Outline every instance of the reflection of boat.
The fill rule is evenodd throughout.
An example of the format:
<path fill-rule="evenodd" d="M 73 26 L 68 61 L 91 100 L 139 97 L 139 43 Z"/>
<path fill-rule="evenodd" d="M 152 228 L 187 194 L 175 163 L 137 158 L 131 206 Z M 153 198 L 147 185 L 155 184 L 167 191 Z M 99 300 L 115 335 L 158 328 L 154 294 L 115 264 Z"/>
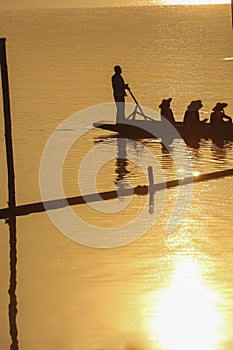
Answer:
<path fill-rule="evenodd" d="M 182 138 L 188 143 L 194 139 L 200 139 L 233 140 L 233 124 L 226 123 L 226 125 L 218 126 L 219 127 L 214 126 L 209 123 L 201 124 L 191 129 L 186 127 L 182 122 L 178 122 L 174 125 L 175 129 L 170 126 L 168 131 L 166 132 L 168 123 L 161 121 L 149 119 L 147 120 L 127 120 L 126 118 L 126 122 L 122 124 L 117 124 L 113 122 L 104 121 L 100 121 L 93 124 L 94 127 L 116 132 L 121 136 L 129 138 L 162 138 L 168 133 L 172 139 L 177 138 Z"/>

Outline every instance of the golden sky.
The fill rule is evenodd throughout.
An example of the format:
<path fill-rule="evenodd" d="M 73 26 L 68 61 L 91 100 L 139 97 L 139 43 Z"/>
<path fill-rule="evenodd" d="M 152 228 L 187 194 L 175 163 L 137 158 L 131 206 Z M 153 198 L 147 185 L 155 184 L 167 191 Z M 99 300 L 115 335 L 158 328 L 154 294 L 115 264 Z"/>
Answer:
<path fill-rule="evenodd" d="M 143 2 L 147 3 L 151 1 L 149 0 L 93 0 L 19 0 L 0 0 L 0 7 L 3 8 L 49 8 L 84 7 L 89 7 L 114 6 L 118 5 L 122 6 L 127 5 L 135 5 L 139 4 Z"/>
<path fill-rule="evenodd" d="M 19 0 L 0 0 L 0 8 L 20 9 L 33 8 L 53 8 L 92 7 L 98 7 L 131 6 L 129 5 L 135 6 L 146 5 L 144 6 L 159 4 L 167 5 L 192 4 L 211 4 L 230 3 L 230 0 Z"/>

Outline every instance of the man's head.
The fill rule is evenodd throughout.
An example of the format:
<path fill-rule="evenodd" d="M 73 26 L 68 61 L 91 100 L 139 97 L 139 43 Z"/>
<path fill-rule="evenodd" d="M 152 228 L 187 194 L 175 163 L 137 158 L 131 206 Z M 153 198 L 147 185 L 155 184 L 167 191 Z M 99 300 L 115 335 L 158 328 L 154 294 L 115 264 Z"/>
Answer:
<path fill-rule="evenodd" d="M 118 65 L 117 64 L 114 68 L 115 73 L 117 74 L 121 74 L 122 72 L 121 67 Z"/>
<path fill-rule="evenodd" d="M 193 100 L 195 101 L 191 101 L 190 105 L 186 108 L 190 111 L 197 111 L 203 107 L 202 102 L 201 100 Z"/>
<path fill-rule="evenodd" d="M 215 106 L 212 110 L 215 111 L 223 111 L 226 106 L 227 108 L 228 104 L 226 103 L 217 102 Z"/>
<path fill-rule="evenodd" d="M 167 98 L 169 99 L 163 99 L 160 105 L 159 106 L 160 109 L 165 109 L 170 108 L 170 104 L 172 100 L 172 98 Z"/>

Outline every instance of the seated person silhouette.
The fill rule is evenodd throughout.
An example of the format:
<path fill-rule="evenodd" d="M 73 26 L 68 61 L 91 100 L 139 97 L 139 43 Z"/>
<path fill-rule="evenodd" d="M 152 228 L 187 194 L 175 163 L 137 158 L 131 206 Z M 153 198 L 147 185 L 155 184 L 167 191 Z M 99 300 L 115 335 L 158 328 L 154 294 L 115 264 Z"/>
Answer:
<path fill-rule="evenodd" d="M 125 84 L 124 80 L 121 74 L 123 72 L 122 71 L 121 67 L 117 65 L 117 66 L 114 67 L 115 74 L 111 77 L 112 82 L 113 94 L 117 109 L 116 119 L 116 123 L 120 123 L 124 121 L 125 119 L 125 96 L 127 96 L 126 92 L 125 90 L 129 89 L 128 84 Z"/>
<path fill-rule="evenodd" d="M 172 98 L 168 98 L 170 99 L 163 99 L 159 107 L 161 110 L 161 117 L 163 117 L 167 119 L 171 124 L 175 124 L 175 121 L 173 113 L 171 107 L 170 109 L 170 104 L 172 100 Z"/>
<path fill-rule="evenodd" d="M 213 109 L 211 110 L 213 111 L 210 116 L 210 120 L 211 124 L 215 126 L 219 126 L 224 125 L 228 123 L 232 123 L 232 118 L 226 115 L 223 109 L 229 105 L 227 103 L 223 103 L 217 102 L 217 103 Z"/>
<path fill-rule="evenodd" d="M 193 100 L 195 101 L 191 101 L 190 105 L 188 106 L 184 116 L 184 121 L 183 119 L 184 126 L 189 127 L 189 128 L 196 127 L 206 122 L 208 119 L 206 118 L 202 121 L 200 120 L 199 111 L 203 106 L 201 100 Z"/>

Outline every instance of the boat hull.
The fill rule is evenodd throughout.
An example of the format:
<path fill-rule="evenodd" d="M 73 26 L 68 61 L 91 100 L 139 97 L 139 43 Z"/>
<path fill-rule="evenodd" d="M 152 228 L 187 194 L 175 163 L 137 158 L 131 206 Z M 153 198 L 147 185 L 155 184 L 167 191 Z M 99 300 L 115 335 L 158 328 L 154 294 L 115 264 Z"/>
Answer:
<path fill-rule="evenodd" d="M 119 136 L 130 138 L 163 138 L 165 133 L 165 129 L 164 124 L 160 121 L 138 121 L 134 120 L 123 124 L 118 124 L 111 122 L 103 121 L 97 122 L 93 124 L 94 127 L 115 132 L 119 134 Z M 213 139 L 227 141 L 233 141 L 233 124 L 228 124 L 216 127 L 209 123 L 201 124 L 194 128 L 188 128 L 181 122 L 177 122 L 174 126 L 176 131 L 172 130 L 174 128 L 169 129 L 169 132 L 172 139 L 181 138 L 186 141 L 194 139 Z"/>

